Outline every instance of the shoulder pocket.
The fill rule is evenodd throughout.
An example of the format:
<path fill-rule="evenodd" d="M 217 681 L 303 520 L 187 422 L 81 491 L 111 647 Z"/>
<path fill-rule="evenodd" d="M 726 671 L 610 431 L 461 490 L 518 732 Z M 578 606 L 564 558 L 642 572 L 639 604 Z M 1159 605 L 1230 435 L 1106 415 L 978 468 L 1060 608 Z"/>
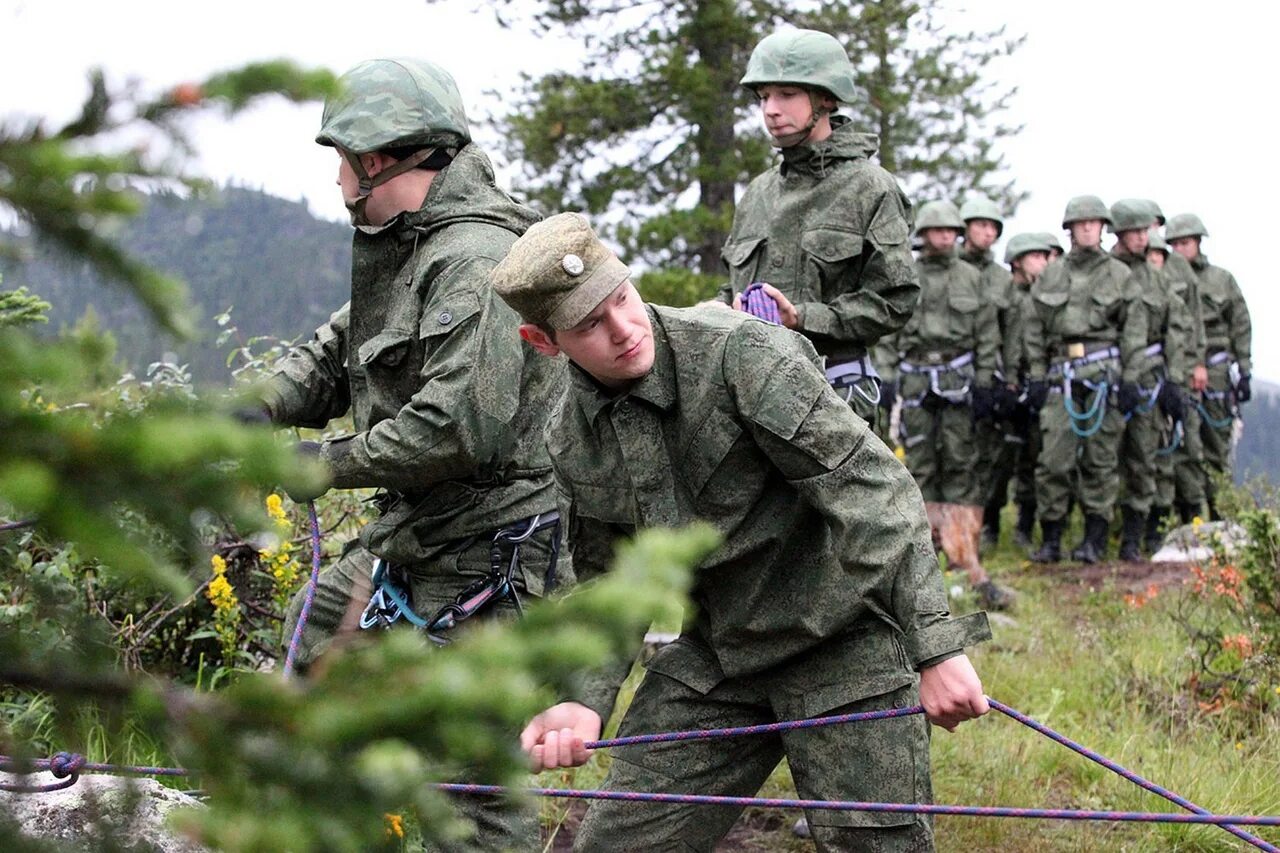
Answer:
<path fill-rule="evenodd" d="M 358 357 L 360 365 L 367 366 L 375 363 L 384 367 L 395 367 L 401 364 L 409 351 L 412 337 L 410 332 L 402 330 L 386 330 L 364 342 L 358 349 Z"/>
<path fill-rule="evenodd" d="M 729 415 L 718 409 L 713 409 L 694 433 L 685 453 L 683 463 L 684 475 L 692 493 L 697 495 L 728 454 L 743 432 L 742 427 Z"/>
<path fill-rule="evenodd" d="M 807 253 L 822 261 L 835 263 L 857 257 L 862 253 L 863 239 L 860 235 L 852 232 L 830 228 L 817 228 L 804 232 L 801 238 L 801 248 Z"/>
<path fill-rule="evenodd" d="M 762 238 L 755 238 L 741 239 L 727 244 L 722 251 L 722 257 L 730 267 L 739 267 L 745 264 L 751 256 L 766 239 Z"/>
<path fill-rule="evenodd" d="M 450 298 L 437 305 L 428 305 L 419 321 L 419 336 L 424 339 L 448 334 L 477 313 L 480 309 L 479 301 L 473 293 Z"/>
<path fill-rule="evenodd" d="M 1068 300 L 1070 294 L 1066 291 L 1041 291 L 1031 293 L 1033 301 L 1040 303 L 1051 308 L 1057 308 L 1063 306 Z"/>

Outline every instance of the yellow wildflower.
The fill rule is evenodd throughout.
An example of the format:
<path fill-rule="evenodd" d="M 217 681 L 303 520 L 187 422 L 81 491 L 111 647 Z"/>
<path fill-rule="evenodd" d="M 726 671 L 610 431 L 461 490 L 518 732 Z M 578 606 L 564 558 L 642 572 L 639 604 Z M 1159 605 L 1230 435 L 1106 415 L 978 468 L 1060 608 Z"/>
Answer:
<path fill-rule="evenodd" d="M 387 825 L 385 832 L 387 838 L 395 837 L 403 839 L 404 835 L 403 822 L 402 816 L 398 814 L 384 813 L 384 819 Z"/>
<path fill-rule="evenodd" d="M 1204 519 L 1197 515 L 1193 518 L 1191 523 L 1194 529 L 1198 529 L 1200 527 L 1204 524 Z"/>
<path fill-rule="evenodd" d="M 288 520 L 286 514 L 283 508 L 281 495 L 273 493 L 266 497 L 265 503 L 268 514 L 277 525 L 288 525 Z"/>

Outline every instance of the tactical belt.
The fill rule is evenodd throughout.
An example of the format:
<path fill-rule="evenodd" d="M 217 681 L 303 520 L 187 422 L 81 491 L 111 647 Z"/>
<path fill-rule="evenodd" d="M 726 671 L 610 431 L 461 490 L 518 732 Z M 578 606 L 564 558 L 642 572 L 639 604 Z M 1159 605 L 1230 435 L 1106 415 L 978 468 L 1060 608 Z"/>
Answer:
<path fill-rule="evenodd" d="M 968 351 L 945 362 L 922 364 L 904 360 L 899 365 L 899 372 L 906 374 L 928 375 L 930 383 L 929 391 L 912 401 L 904 401 L 904 405 L 919 405 L 929 393 L 953 403 L 965 403 L 970 392 L 973 376 L 972 371 L 966 371 L 966 380 L 963 388 L 952 390 L 942 390 L 939 385 L 940 374 L 960 372 L 974 362 L 974 352 Z M 925 355 L 934 355 L 932 352 Z"/>
<path fill-rule="evenodd" d="M 1206 362 L 1206 366 L 1215 366 L 1232 361 L 1234 357 L 1232 353 L 1224 349 L 1220 349 L 1210 354 Z"/>
<path fill-rule="evenodd" d="M 1100 348 L 1077 357 L 1072 357 L 1052 363 L 1049 370 L 1049 376 L 1062 376 L 1067 377 L 1071 376 L 1076 368 L 1104 361 L 1120 358 L 1121 354 L 1120 349 L 1114 345 L 1104 345 Z"/>
<path fill-rule="evenodd" d="M 401 618 L 423 630 L 433 642 L 443 645 L 450 641 L 442 634 L 490 605 L 504 599 L 511 599 L 518 613 L 523 610 L 514 581 L 519 572 L 521 545 L 539 532 L 554 527 L 549 564 L 544 582 L 546 591 L 553 589 L 560 542 L 559 513 L 552 511 L 526 518 L 498 530 L 492 534 L 489 573 L 471 584 L 429 618 L 423 618 L 413 609 L 411 587 L 405 572 L 379 558 L 375 560 L 372 572 L 373 593 L 360 618 L 360 629 L 388 628 Z M 463 548 L 482 537 L 478 535 L 463 541 Z M 509 559 L 503 552 L 510 546 Z"/>
<path fill-rule="evenodd" d="M 844 392 L 843 396 L 846 402 L 851 402 L 852 394 L 856 393 L 872 405 L 878 405 L 881 398 L 881 378 L 869 358 L 865 356 L 828 366 L 824 370 L 828 382 L 834 390 Z M 870 394 L 863 387 L 870 387 Z"/>

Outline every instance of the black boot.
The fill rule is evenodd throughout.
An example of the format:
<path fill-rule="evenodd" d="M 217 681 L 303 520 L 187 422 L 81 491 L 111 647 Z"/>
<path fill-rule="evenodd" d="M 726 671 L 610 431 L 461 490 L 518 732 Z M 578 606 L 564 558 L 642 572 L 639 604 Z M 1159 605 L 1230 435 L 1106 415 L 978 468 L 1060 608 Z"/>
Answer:
<path fill-rule="evenodd" d="M 987 505 L 983 511 L 983 522 L 981 542 L 983 546 L 995 547 L 999 542 L 1001 506 Z"/>
<path fill-rule="evenodd" d="M 1145 543 L 1147 551 L 1152 554 L 1158 551 L 1163 545 L 1163 536 L 1161 529 L 1170 514 L 1170 508 L 1165 506 L 1153 506 L 1150 511 L 1146 520 Z"/>
<path fill-rule="evenodd" d="M 1194 503 L 1181 501 L 1177 503 L 1177 507 L 1180 519 L 1183 524 L 1191 524 L 1195 518 L 1201 516 L 1201 507 Z"/>
<path fill-rule="evenodd" d="M 1148 513 L 1144 514 L 1129 507 L 1122 507 L 1123 523 L 1119 559 L 1128 562 L 1134 562 L 1142 559 L 1142 549 L 1141 545 L 1147 519 Z"/>
<path fill-rule="evenodd" d="M 1014 541 L 1018 546 L 1027 548 L 1031 547 L 1035 523 L 1035 503 L 1028 502 L 1018 504 L 1018 516 L 1014 536 Z"/>
<path fill-rule="evenodd" d="M 1063 520 L 1055 521 L 1041 520 L 1042 540 L 1041 548 L 1030 555 L 1030 561 L 1041 564 L 1056 563 L 1061 561 L 1061 549 L 1060 542 L 1064 525 Z"/>
<path fill-rule="evenodd" d="M 1109 524 L 1106 518 L 1101 515 L 1085 515 L 1085 534 L 1080 546 L 1071 552 L 1071 559 L 1088 564 L 1097 563 L 1106 556 Z"/>

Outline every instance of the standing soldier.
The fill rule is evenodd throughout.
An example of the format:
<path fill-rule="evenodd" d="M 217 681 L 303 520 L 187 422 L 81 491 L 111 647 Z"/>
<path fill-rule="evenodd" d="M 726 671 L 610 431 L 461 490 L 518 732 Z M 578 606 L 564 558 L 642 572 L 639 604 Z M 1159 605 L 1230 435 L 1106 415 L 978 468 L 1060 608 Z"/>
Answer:
<path fill-rule="evenodd" d="M 493 273 L 494 287 L 526 319 L 520 333 L 544 356 L 566 355 L 573 366 L 546 433 L 576 566 L 584 579 L 605 571 L 614 542 L 643 528 L 679 526 L 698 518 L 722 534 L 722 544 L 697 565 L 690 596 L 696 606 L 680 637 L 652 657 L 618 733 L 743 725 L 922 703 L 930 720 L 950 728 L 988 710 L 979 682 L 963 647 L 988 635 L 982 614 L 951 620 L 919 492 L 902 466 L 815 370 L 818 355 L 807 339 L 748 316 L 705 307 L 678 309 L 643 304 L 624 264 L 603 246 L 579 214 L 560 214 L 530 229 Z M 756 791 L 785 755 L 801 797 L 926 802 L 930 799 L 928 727 L 918 715 L 869 726 L 839 726 L 760 737 L 618 748 L 603 787 L 609 790 L 745 795 Z M 587 811 L 575 843 L 580 851 L 711 850 L 741 809 L 599 801 Z M 584 677 L 580 693 L 534 717 L 520 739 L 538 769 L 580 765 L 590 758 L 583 742 L 597 738 L 631 662 Z M 920 816 L 808 813 L 809 825 L 820 850 L 930 850 L 931 823 Z"/>
<path fill-rule="evenodd" d="M 338 635 L 357 630 L 355 618 L 364 610 L 363 628 L 411 619 L 386 592 L 428 621 L 485 586 L 509 582 L 517 595 L 540 595 L 554 572 L 555 496 L 543 433 L 551 389 L 560 381 L 556 363 L 526 351 L 517 336 L 518 316 L 492 293 L 487 275 L 538 216 L 496 188 L 490 160 L 472 143 L 461 98 L 451 75 L 430 61 L 381 59 L 361 63 L 341 78 L 342 91 L 327 101 L 317 142 L 338 150 L 338 182 L 354 223 L 351 299 L 305 344 L 294 348 L 262 389 L 264 410 L 274 424 L 320 428 L 349 412 L 356 431 L 312 447 L 338 489 L 377 488 L 380 513 L 322 574 L 302 639 L 299 664 L 311 664 Z M 536 810 L 465 797 L 458 802 L 481 829 L 472 844 L 484 849 L 527 849 L 537 843 Z M 516 613 L 516 601 L 499 593 L 488 610 Z M 292 606 L 283 636 L 290 637 L 302 607 L 301 593 Z M 376 559 L 382 583 L 375 592 L 370 581 Z M 510 567 L 510 577 L 499 577 L 493 566 Z"/>
<path fill-rule="evenodd" d="M 1251 320 L 1247 305 L 1235 279 L 1227 270 L 1210 264 L 1201 251 L 1201 240 L 1209 234 L 1196 214 L 1184 213 L 1173 217 L 1167 223 L 1165 237 L 1174 253 L 1188 261 L 1196 272 L 1206 341 L 1205 362 L 1208 373 L 1208 381 L 1200 408 L 1203 451 L 1206 472 L 1205 491 L 1211 517 L 1218 519 L 1215 494 L 1219 479 L 1231 476 L 1232 436 L 1235 418 L 1239 415 L 1238 404 L 1251 400 Z"/>
<path fill-rule="evenodd" d="M 978 476 L 979 450 L 975 437 L 975 423 L 992 418 L 1000 338 L 994 301 L 984 297 L 979 272 L 956 257 L 956 240 L 966 230 L 958 210 L 950 202 L 936 201 L 922 206 L 915 235 L 924 242 L 916 268 L 922 295 L 914 315 L 893 340 L 893 351 L 901 360 L 894 372 L 902 406 L 900 432 L 906 463 L 923 494 L 931 522 L 953 569 L 963 568 L 984 607 L 1005 608 L 1011 604 L 1012 596 L 989 579 L 978 558 L 978 539 L 981 529 L 982 477 Z"/>
<path fill-rule="evenodd" d="M 831 34 L 791 28 L 765 37 L 753 51 L 741 84 L 757 95 L 766 129 L 783 156 L 780 165 L 754 179 L 739 202 L 723 256 L 729 268 L 729 281 L 720 296 L 735 305 L 748 285 L 765 281 L 767 293 L 777 301 L 783 324 L 804 334 L 824 358 L 827 379 L 865 421 L 875 423 L 881 383 L 867 353 L 881 337 L 898 331 L 910 317 L 919 295 L 909 243 L 909 203 L 893 177 L 868 159 L 879 147 L 875 136 L 856 132 L 848 117 L 832 114 L 838 105 L 857 100 L 852 66 L 843 47 Z"/>
<path fill-rule="evenodd" d="M 1057 235 L 1051 232 L 1040 232 L 1035 235 L 1045 240 L 1050 248 L 1050 260 L 1051 262 L 1060 258 L 1065 254 L 1064 249 Z"/>
<path fill-rule="evenodd" d="M 1144 397 L 1142 404 L 1128 414 L 1120 450 L 1124 493 L 1121 505 L 1123 522 L 1119 559 L 1129 561 L 1140 560 L 1149 519 L 1161 517 L 1156 508 L 1158 454 L 1164 425 L 1170 422 L 1181 428 L 1187 403 L 1182 388 L 1186 380 L 1187 350 L 1192 340 L 1190 313 L 1163 273 L 1147 262 L 1148 230 L 1154 221 L 1150 206 L 1136 200 L 1122 200 L 1111 207 L 1111 229 L 1117 239 L 1111 254 L 1131 270 L 1142 297 L 1136 306 L 1146 311 L 1147 341 L 1141 356 L 1138 382 Z"/>
<path fill-rule="evenodd" d="M 979 463 L 975 470 L 979 483 L 979 497 L 983 504 L 983 541 L 995 546 L 999 540 L 1000 514 L 1007 500 L 1007 486 L 1017 451 L 1014 419 L 1018 405 L 1018 362 L 1021 356 L 1022 332 L 1018 322 L 1020 314 L 1010 274 L 996 262 L 991 248 L 1003 232 L 1002 214 L 993 202 L 983 197 L 976 197 L 966 201 L 959 211 L 965 225 L 963 251 L 959 257 L 979 271 L 981 299 L 994 305 L 1000 342 L 993 388 L 994 397 L 991 417 L 980 419 L 975 424 Z"/>
<path fill-rule="evenodd" d="M 1030 547 L 1036 519 L 1035 470 L 1040 444 L 1038 413 L 1029 407 L 1024 391 L 1019 397 L 1006 437 L 1014 448 L 1013 466 L 998 470 L 993 478 L 991 494 L 1003 504 L 1007 496 L 1009 480 L 1016 478 L 1014 501 L 1017 507 L 1017 520 L 1015 528 L 1015 543 L 1022 547 Z M 1023 332 L 1031 286 L 1036 282 L 1050 261 L 1050 245 L 1042 234 L 1022 233 L 1013 236 L 1007 243 L 1004 261 L 1010 268 L 1017 317 L 1018 345 L 1014 371 L 1010 373 L 1024 389 L 1028 371 Z"/>
<path fill-rule="evenodd" d="M 1043 539 L 1032 560 L 1046 564 L 1061 560 L 1060 542 L 1066 519 L 1074 474 L 1079 473 L 1079 497 L 1085 516 L 1085 538 L 1071 558 L 1093 564 L 1106 553 L 1108 529 L 1118 490 L 1117 454 L 1125 415 L 1142 403 L 1137 382 L 1142 351 L 1146 345 L 1146 315 L 1139 305 L 1141 295 L 1127 266 L 1100 249 L 1103 225 L 1111 222 L 1108 208 L 1097 196 L 1079 196 L 1068 202 L 1062 226 L 1070 232 L 1072 248 L 1061 260 L 1050 264 L 1031 289 L 1025 339 L 1029 366 L 1028 400 L 1039 411 L 1042 446 L 1037 465 L 1037 503 Z"/>

